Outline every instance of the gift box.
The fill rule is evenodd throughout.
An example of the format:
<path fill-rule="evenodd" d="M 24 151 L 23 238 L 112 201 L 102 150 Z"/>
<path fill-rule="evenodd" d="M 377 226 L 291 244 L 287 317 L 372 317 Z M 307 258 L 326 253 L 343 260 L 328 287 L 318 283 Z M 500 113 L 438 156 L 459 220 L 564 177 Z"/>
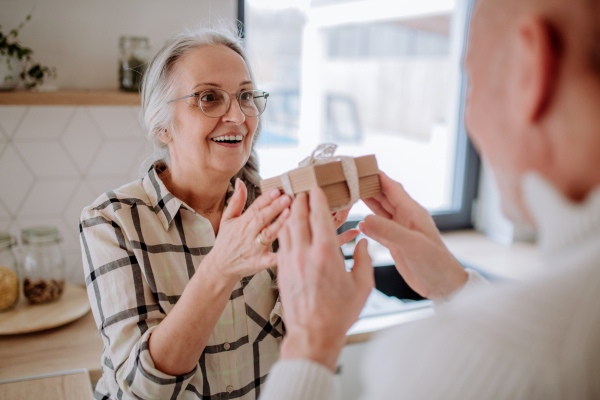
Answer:
<path fill-rule="evenodd" d="M 260 181 L 260 186 L 263 193 L 275 188 L 293 197 L 302 192 L 308 192 L 311 188 L 318 186 L 322 188 L 327 198 L 332 212 L 351 207 L 359 199 L 366 199 L 376 196 L 381 193 L 381 187 L 379 179 L 379 171 L 375 155 L 370 155 L 358 157 L 334 157 L 335 145 L 326 144 L 318 147 L 309 158 L 300 163 L 300 167 L 279 176 Z"/>

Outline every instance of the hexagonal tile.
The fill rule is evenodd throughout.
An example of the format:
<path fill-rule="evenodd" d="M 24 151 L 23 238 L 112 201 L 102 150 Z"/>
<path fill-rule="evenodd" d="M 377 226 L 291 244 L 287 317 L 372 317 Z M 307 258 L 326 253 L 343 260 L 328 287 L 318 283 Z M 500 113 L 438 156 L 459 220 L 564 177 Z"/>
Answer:
<path fill-rule="evenodd" d="M 67 282 L 74 284 L 81 285 L 85 285 L 85 276 L 83 266 L 82 256 L 81 251 L 69 250 L 64 250 L 64 256 L 66 264 L 66 273 L 65 277 Z"/>
<path fill-rule="evenodd" d="M 60 233 L 62 239 L 61 246 L 63 250 L 71 250 L 79 251 L 80 247 L 78 233 L 78 227 L 75 227 L 65 224 L 64 220 L 58 217 L 43 217 L 33 218 L 26 217 L 22 218 L 18 218 L 17 223 L 20 230 L 31 227 L 47 225 L 56 227 Z"/>
<path fill-rule="evenodd" d="M 16 214 L 33 181 L 33 177 L 21 159 L 11 145 L 8 145 L 0 157 L 0 171 L 6 171 L 0 175 L 0 198 L 11 213 Z"/>
<path fill-rule="evenodd" d="M 63 218 L 68 225 L 77 227 L 79 223 L 79 218 L 84 207 L 91 205 L 98 196 L 93 193 L 88 186 L 81 182 L 70 199 L 66 209 L 63 214 Z"/>
<path fill-rule="evenodd" d="M 92 122 L 91 118 L 86 109 L 78 106 L 73 117 L 66 128 L 64 133 L 61 138 L 63 143 L 81 171 L 85 171 L 89 166 L 99 148 L 103 138 L 96 125 Z"/>
<path fill-rule="evenodd" d="M 135 138 L 144 139 L 144 134 L 138 119 L 134 116 L 134 112 L 127 107 L 119 106 L 97 106 L 95 107 L 89 107 L 89 111 L 104 135 L 109 138 Z"/>
<path fill-rule="evenodd" d="M 60 214 L 65 210 L 69 200 L 77 185 L 78 180 L 70 180 L 52 181 L 41 181 L 35 182 L 33 187 L 27 196 L 18 214 L 19 218 L 36 216 L 37 217 Z"/>
<path fill-rule="evenodd" d="M 29 109 L 27 114 L 22 122 L 13 136 L 17 139 L 57 139 L 63 131 L 69 119 L 74 111 L 74 107 L 66 106 L 34 106 Z"/>
<path fill-rule="evenodd" d="M 79 176 L 79 172 L 73 163 L 72 163 L 62 147 L 58 142 L 25 142 L 21 143 L 14 143 L 14 145 L 20 153 L 25 161 L 34 173 L 36 177 L 74 177 Z"/>
<path fill-rule="evenodd" d="M 114 190 L 132 181 L 125 175 L 117 177 L 109 178 L 88 178 L 85 182 L 88 186 L 94 195 L 94 200 L 101 196 L 104 193 L 108 191 Z"/>
<path fill-rule="evenodd" d="M 154 153 L 153 149 L 147 142 L 143 148 L 138 154 L 133 162 L 129 175 L 131 181 L 139 179 L 146 175 L 147 171 L 155 160 L 156 157 Z"/>
<path fill-rule="evenodd" d="M 27 110 L 27 106 L 2 106 L 0 109 L 0 130 L 7 138 L 11 138 L 15 130 Z M 1 132 L 0 136 L 3 136 Z"/>
<path fill-rule="evenodd" d="M 145 142 L 140 140 L 138 141 L 109 141 L 103 144 L 102 147 L 88 172 L 89 176 L 123 175 L 128 175 L 135 160 L 135 156 L 143 149 Z"/>
<path fill-rule="evenodd" d="M 2 203 L 0 200 L 0 219 L 9 218 L 11 217 L 10 213 L 8 211 Z"/>

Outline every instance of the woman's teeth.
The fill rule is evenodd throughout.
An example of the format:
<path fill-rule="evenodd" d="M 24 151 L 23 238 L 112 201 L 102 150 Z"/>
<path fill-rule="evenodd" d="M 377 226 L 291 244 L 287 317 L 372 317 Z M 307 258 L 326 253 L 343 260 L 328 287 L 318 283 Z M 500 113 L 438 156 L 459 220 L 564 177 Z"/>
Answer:
<path fill-rule="evenodd" d="M 234 143 L 241 142 L 243 139 L 243 135 L 227 135 L 225 136 L 221 136 L 210 139 L 216 142 L 225 142 Z"/>

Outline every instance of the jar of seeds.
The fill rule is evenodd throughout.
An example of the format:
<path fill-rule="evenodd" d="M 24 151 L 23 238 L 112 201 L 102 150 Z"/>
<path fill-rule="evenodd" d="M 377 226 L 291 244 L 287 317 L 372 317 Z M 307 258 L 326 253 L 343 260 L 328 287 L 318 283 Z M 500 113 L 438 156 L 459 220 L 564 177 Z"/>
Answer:
<path fill-rule="evenodd" d="M 16 243 L 8 233 L 0 232 L 0 312 L 11 308 L 18 302 L 19 296 L 19 283 L 17 267 L 17 263 L 11 248 Z"/>
<path fill-rule="evenodd" d="M 22 266 L 23 289 L 25 297 L 33 304 L 45 303 L 51 301 L 57 300 L 62 294 L 64 289 L 65 263 L 63 255 L 59 245 L 61 240 L 59 232 L 55 227 L 49 226 L 40 226 L 25 229 L 21 232 L 21 236 L 23 245 Z"/>

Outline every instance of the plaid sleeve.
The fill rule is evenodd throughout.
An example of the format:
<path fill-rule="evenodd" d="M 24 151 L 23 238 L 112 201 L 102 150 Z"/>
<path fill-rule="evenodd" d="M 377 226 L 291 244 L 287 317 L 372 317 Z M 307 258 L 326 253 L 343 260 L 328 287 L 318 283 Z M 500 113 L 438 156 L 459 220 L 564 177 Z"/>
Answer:
<path fill-rule="evenodd" d="M 180 376 L 173 376 L 165 374 L 156 369 L 149 352 L 148 342 L 150 335 L 165 315 L 150 289 L 128 239 L 120 225 L 102 211 L 88 207 L 82 211 L 80 223 L 80 238 L 87 291 L 96 323 L 104 342 L 102 365 L 104 385 L 111 398 L 175 399 L 182 395 L 186 386 L 197 371 L 197 367 L 188 374 Z"/>

